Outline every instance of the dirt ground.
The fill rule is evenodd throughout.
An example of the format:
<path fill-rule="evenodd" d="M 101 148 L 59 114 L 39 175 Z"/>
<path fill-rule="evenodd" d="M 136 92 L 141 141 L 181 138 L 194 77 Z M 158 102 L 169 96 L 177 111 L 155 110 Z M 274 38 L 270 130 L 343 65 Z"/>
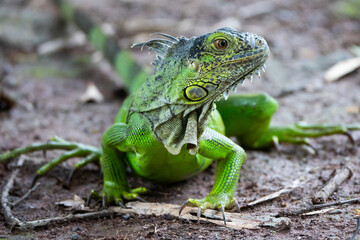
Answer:
<path fill-rule="evenodd" d="M 273 120 L 273 124 L 283 125 L 301 121 L 312 123 L 360 123 L 360 71 L 356 71 L 335 82 L 328 83 L 323 80 L 324 72 L 332 65 L 356 54 L 356 45 L 360 47 L 360 18 L 350 18 L 341 13 L 343 1 L 308 0 L 300 1 L 289 0 L 251 1 L 218 0 L 178 1 L 153 0 L 123 1 L 110 0 L 100 1 L 77 0 L 72 2 L 91 15 L 94 20 L 113 24 L 121 46 L 128 48 L 134 42 L 150 39 L 148 33 L 160 31 L 174 35 L 197 36 L 224 26 L 257 33 L 267 39 L 272 53 L 266 72 L 261 79 L 255 78 L 252 84 L 246 82 L 239 92 L 266 92 L 278 99 L 280 107 Z M 99 146 L 103 132 L 111 125 L 124 98 L 123 91 L 95 66 L 92 47 L 88 46 L 77 47 L 49 55 L 38 55 L 35 50 L 39 44 L 75 31 L 73 27 L 63 32 L 55 10 L 47 0 L 1 0 L 0 8 L 0 153 L 35 142 L 44 142 L 56 135 L 68 140 Z M 57 224 L 25 231 L 10 228 L 6 226 L 4 216 L 0 215 L 0 238 L 13 239 L 349 239 L 355 230 L 356 220 L 354 209 L 359 208 L 359 204 L 350 204 L 337 207 L 335 211 L 313 216 L 292 216 L 290 229 L 279 231 L 267 228 L 235 230 L 207 223 L 196 224 L 163 217 L 133 215 L 129 218 L 122 216 Z M 333 172 L 350 163 L 354 166 L 354 175 L 336 191 L 327 202 L 332 202 L 360 196 L 360 164 L 359 159 L 360 131 L 354 132 L 355 144 L 350 144 L 346 137 L 341 135 L 324 137 L 311 141 L 319 152 L 315 156 L 308 148 L 284 144 L 279 153 L 273 149 L 268 151 L 247 151 L 248 159 L 242 168 L 240 180 L 234 197 L 241 203 L 249 202 L 278 190 L 302 176 L 306 179 L 306 183 L 293 191 L 274 200 L 243 210 L 243 214 L 251 214 L 255 216 L 274 215 L 281 211 L 307 207 L 311 202 L 312 195 L 322 187 L 331 177 Z M 102 180 L 98 167 L 91 164 L 75 174 L 69 190 L 63 186 L 76 159 L 64 163 L 37 181 L 42 184 L 28 198 L 13 209 L 13 214 L 21 220 L 29 220 L 68 215 L 67 211 L 54 203 L 71 198 L 75 195 L 86 198 L 92 189 L 101 190 Z M 129 173 L 129 181 L 132 186 L 146 186 L 150 193 L 143 197 L 150 202 L 179 204 L 189 197 L 204 198 L 213 186 L 215 165 L 208 169 L 194 178 L 176 184 L 165 186 L 149 183 Z M 34 161 L 26 161 L 10 194 L 10 201 L 14 201 L 27 192 L 36 169 L 46 161 L 40 153 L 27 155 Z M 106 98 L 104 102 L 95 104 L 83 104 L 78 101 L 90 81 L 94 82 Z M 0 183 L 3 188 L 14 168 L 9 166 L 0 165 Z M 153 56 L 133 50 L 138 61 L 149 68 Z M 48 152 L 47 158 L 58 156 L 59 152 Z"/>

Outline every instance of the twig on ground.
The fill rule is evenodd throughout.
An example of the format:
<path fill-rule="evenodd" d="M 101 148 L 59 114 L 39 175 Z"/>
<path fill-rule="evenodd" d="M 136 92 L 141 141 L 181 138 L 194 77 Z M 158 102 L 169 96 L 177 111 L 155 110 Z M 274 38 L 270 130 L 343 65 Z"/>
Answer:
<path fill-rule="evenodd" d="M 336 207 L 329 207 L 331 208 L 327 208 L 323 209 L 310 212 L 304 213 L 301 215 L 306 216 L 317 215 L 325 213 L 332 211 L 336 209 Z"/>
<path fill-rule="evenodd" d="M 279 212 L 277 215 L 276 213 L 276 217 L 283 216 L 294 216 L 301 215 L 305 213 L 328 207 L 339 205 L 342 205 L 351 203 L 360 202 L 360 197 L 359 197 L 351 199 L 338 201 L 337 202 L 322 204 L 318 204 L 311 207 L 297 210 L 293 211 L 287 211 Z"/>
<path fill-rule="evenodd" d="M 46 42 L 39 45 L 37 49 L 37 53 L 40 55 L 47 55 L 56 53 L 66 48 L 72 48 L 82 46 L 86 44 L 86 37 L 82 32 L 78 31 L 71 35 L 64 38 L 60 38 L 51 40 Z"/>
<path fill-rule="evenodd" d="M 350 240 L 354 240 L 357 234 L 359 233 L 360 229 L 360 217 L 357 218 L 357 223 L 355 232 L 354 233 L 350 239 Z"/>
<path fill-rule="evenodd" d="M 93 219 L 107 217 L 111 217 L 115 213 L 111 210 L 104 210 L 102 211 L 79 214 L 70 214 L 66 216 L 62 217 L 56 217 L 52 218 L 42 219 L 32 221 L 20 222 L 15 226 L 21 229 L 28 229 L 32 228 L 45 226 L 50 224 L 53 223 L 61 223 L 71 221 L 81 220 L 88 219 Z"/>
<path fill-rule="evenodd" d="M 17 163 L 17 169 L 14 170 L 10 176 L 10 177 L 6 185 L 4 186 L 1 197 L 1 205 L 3 210 L 3 214 L 5 218 L 5 221 L 8 225 L 13 226 L 17 225 L 22 222 L 11 214 L 11 204 L 8 199 L 9 193 L 13 186 L 16 178 L 20 170 L 20 169 L 24 162 L 24 157 L 20 157 L 20 158 Z"/>
<path fill-rule="evenodd" d="M 282 189 L 271 194 L 258 199 L 241 206 L 240 208 L 244 208 L 253 206 L 267 201 L 272 200 L 280 196 L 285 193 L 291 192 L 294 189 L 300 186 L 306 182 L 306 180 L 302 177 L 300 177 Z"/>
<path fill-rule="evenodd" d="M 197 221 L 196 212 L 197 212 L 197 208 L 186 207 L 180 217 L 177 215 L 180 207 L 179 205 L 154 203 L 131 202 L 126 205 L 131 208 L 112 207 L 107 210 L 81 214 L 70 214 L 64 217 L 57 217 L 24 222 L 17 220 L 14 226 L 23 230 L 38 227 L 42 227 L 54 223 L 58 223 L 88 219 L 107 217 L 119 214 L 133 214 L 153 216 L 166 216 L 169 218 L 174 219 L 179 217 L 181 220 L 193 221 Z M 269 216 L 256 216 L 227 212 L 226 215 L 227 222 L 226 227 L 237 229 L 256 229 L 262 227 L 272 228 L 278 231 L 288 229 L 291 223 L 289 218 L 283 217 L 278 218 Z M 219 225 L 224 226 L 223 217 L 219 211 L 207 209 L 201 215 L 201 222 L 210 222 Z"/>
<path fill-rule="evenodd" d="M 12 227 L 16 227 L 22 229 L 27 229 L 32 228 L 49 225 L 51 223 L 58 223 L 77 220 L 98 218 L 105 217 L 110 217 L 115 213 L 111 210 L 107 210 L 96 212 L 80 214 L 70 214 L 64 217 L 59 217 L 43 219 L 23 222 L 13 216 L 8 198 L 9 192 L 13 186 L 15 178 L 16 178 L 18 173 L 20 169 L 14 170 L 10 177 L 8 182 L 2 191 L 1 202 L 2 207 L 5 218 L 6 223 Z M 24 158 L 20 158 L 18 164 L 19 167 L 23 165 Z M 21 200 L 24 200 L 26 195 L 28 196 L 30 194 L 31 190 L 21 198 Z M 35 190 L 36 186 L 31 189 Z"/>
<path fill-rule="evenodd" d="M 121 213 L 133 213 L 137 214 L 146 215 L 165 216 L 173 218 L 180 218 L 181 220 L 192 221 L 196 222 L 198 220 L 197 216 L 198 208 L 190 207 L 185 207 L 180 216 L 179 217 L 179 212 L 180 206 L 172 204 L 149 203 L 137 202 L 130 202 L 126 205 L 131 208 L 126 209 L 118 207 L 111 208 L 116 212 Z M 226 212 L 226 227 L 234 229 L 257 229 L 261 227 L 266 227 L 274 229 L 280 231 L 289 228 L 291 223 L 289 218 L 277 218 L 269 216 L 256 216 L 244 214 L 230 212 Z M 201 213 L 201 222 L 210 222 L 224 227 L 224 222 L 222 212 L 217 210 L 206 209 L 205 211 Z"/>
<path fill-rule="evenodd" d="M 47 225 L 51 223 L 57 222 L 64 222 L 83 219 L 88 219 L 113 216 L 114 212 L 110 210 L 108 210 L 97 212 L 81 214 L 70 214 L 64 217 L 59 217 L 22 222 L 12 214 L 11 209 L 12 204 L 8 201 L 9 192 L 12 188 L 14 184 L 16 178 L 19 172 L 21 167 L 24 163 L 25 157 L 21 156 L 17 164 L 17 168 L 12 173 L 7 183 L 3 189 L 1 197 L 1 204 L 3 211 L 3 216 L 4 214 L 6 224 L 10 225 L 11 228 L 16 227 L 22 229 L 27 229 Z M 21 201 L 25 199 L 31 192 L 31 190 L 16 202 Z M 33 192 L 36 188 L 36 186 L 32 188 Z"/>
<path fill-rule="evenodd" d="M 315 204 L 320 204 L 325 202 L 329 197 L 331 195 L 337 190 L 340 185 L 350 178 L 353 174 L 353 168 L 349 165 L 347 165 L 340 170 L 321 190 L 315 193 L 311 201 Z"/>
<path fill-rule="evenodd" d="M 38 185 L 42 185 L 40 183 L 36 183 L 36 185 L 32 187 L 29 191 L 20 198 L 14 202 L 10 204 L 13 208 L 14 207 L 23 201 L 33 192 L 40 186 Z"/>

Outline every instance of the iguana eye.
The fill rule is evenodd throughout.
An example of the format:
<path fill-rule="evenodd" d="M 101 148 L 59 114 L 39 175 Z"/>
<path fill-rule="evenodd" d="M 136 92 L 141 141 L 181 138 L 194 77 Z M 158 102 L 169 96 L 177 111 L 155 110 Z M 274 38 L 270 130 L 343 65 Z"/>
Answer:
<path fill-rule="evenodd" d="M 228 45 L 228 41 L 225 39 L 217 39 L 214 41 L 214 45 L 216 49 L 222 50 L 226 49 Z"/>
<path fill-rule="evenodd" d="M 191 101 L 199 101 L 206 97 L 208 93 L 207 90 L 199 86 L 195 86 L 193 85 L 188 87 L 184 90 L 184 94 L 187 99 Z"/>

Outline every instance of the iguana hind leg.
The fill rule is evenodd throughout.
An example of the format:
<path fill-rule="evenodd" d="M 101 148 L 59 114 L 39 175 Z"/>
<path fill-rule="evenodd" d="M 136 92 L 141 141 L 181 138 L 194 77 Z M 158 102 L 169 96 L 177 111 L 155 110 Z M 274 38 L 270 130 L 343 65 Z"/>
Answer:
<path fill-rule="evenodd" d="M 47 143 L 33 144 L 22 148 L 18 148 L 6 153 L 0 154 L 0 164 L 10 159 L 20 156 L 20 155 L 38 151 L 59 150 L 68 150 L 58 157 L 53 159 L 38 169 L 34 177 L 32 182 L 32 186 L 35 184 L 36 180 L 61 163 L 69 159 L 76 157 L 85 157 L 80 162 L 75 164 L 74 169 L 78 169 L 82 167 L 91 162 L 95 162 L 99 160 L 102 154 L 100 149 L 92 146 L 74 142 L 70 142 L 65 140 L 58 137 L 53 137 Z"/>
<path fill-rule="evenodd" d="M 309 138 L 315 138 L 323 136 L 338 134 L 347 135 L 352 142 L 353 140 L 349 131 L 360 130 L 360 125 L 315 125 L 295 124 L 284 126 L 270 126 L 270 122 L 273 115 L 276 111 L 278 106 L 276 100 L 267 94 L 245 94 L 230 96 L 227 101 L 221 101 L 217 104 L 217 108 L 221 115 L 226 129 L 226 136 L 236 136 L 242 146 L 246 148 L 258 149 L 271 147 L 279 143 L 305 144 L 310 145 Z"/>
<path fill-rule="evenodd" d="M 356 126 L 357 125 L 310 125 L 302 123 L 297 123 L 291 125 L 278 127 L 274 126 L 269 127 L 268 131 L 257 140 L 253 143 L 252 148 L 264 148 L 272 146 L 278 143 L 304 144 L 311 146 L 309 138 L 314 138 L 331 135 L 338 134 L 346 135 L 352 144 L 354 141 L 351 131 L 360 130 L 360 125 Z"/>

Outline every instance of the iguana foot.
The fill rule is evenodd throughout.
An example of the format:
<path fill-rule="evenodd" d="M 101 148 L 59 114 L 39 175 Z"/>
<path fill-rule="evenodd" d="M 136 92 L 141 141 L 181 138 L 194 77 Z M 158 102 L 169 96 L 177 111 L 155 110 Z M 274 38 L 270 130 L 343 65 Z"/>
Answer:
<path fill-rule="evenodd" d="M 84 157 L 84 159 L 75 165 L 75 169 L 79 169 L 89 163 L 97 161 L 100 159 L 102 153 L 100 149 L 92 146 L 79 143 L 71 142 L 65 140 L 58 137 L 53 137 L 47 143 L 35 144 L 30 145 L 22 148 L 18 148 L 14 150 L 0 155 L 0 164 L 10 159 L 20 156 L 20 155 L 37 151 L 43 151 L 46 157 L 46 150 L 68 150 L 58 157 L 53 159 L 38 169 L 33 179 L 31 187 L 33 187 L 37 180 L 47 172 L 62 162 L 75 157 Z M 67 180 L 71 179 L 72 173 Z"/>
<path fill-rule="evenodd" d="M 87 197 L 86 205 L 89 206 L 92 199 L 102 202 L 102 206 L 105 210 L 109 204 L 114 203 L 118 205 L 123 208 L 127 208 L 124 203 L 124 200 L 130 201 L 133 200 L 138 200 L 143 202 L 147 202 L 139 195 L 146 193 L 147 189 L 144 187 L 135 188 L 126 190 L 122 187 L 113 182 L 106 181 L 104 185 L 104 187 L 101 194 L 98 193 L 94 190 L 92 190 L 88 198 Z"/>
<path fill-rule="evenodd" d="M 264 148 L 272 146 L 278 147 L 279 143 L 303 144 L 314 148 L 311 144 L 309 138 L 316 138 L 330 135 L 341 134 L 347 136 L 350 142 L 354 145 L 355 141 L 351 131 L 360 130 L 360 125 L 309 125 L 305 123 L 297 123 L 292 125 L 280 127 L 270 127 L 267 133 L 265 134 L 250 147 L 257 148 Z"/>
<path fill-rule="evenodd" d="M 226 225 L 225 209 L 231 209 L 235 206 L 240 213 L 240 206 L 238 202 L 235 198 L 229 199 L 226 195 L 224 196 L 219 195 L 215 196 L 210 196 L 210 195 L 205 198 L 201 199 L 189 199 L 182 203 L 182 204 L 179 211 L 179 216 L 183 210 L 186 206 L 194 207 L 198 207 L 199 208 L 197 214 L 198 223 L 200 222 L 200 218 L 205 209 L 214 209 L 221 210 L 223 217 L 224 224 Z"/>

